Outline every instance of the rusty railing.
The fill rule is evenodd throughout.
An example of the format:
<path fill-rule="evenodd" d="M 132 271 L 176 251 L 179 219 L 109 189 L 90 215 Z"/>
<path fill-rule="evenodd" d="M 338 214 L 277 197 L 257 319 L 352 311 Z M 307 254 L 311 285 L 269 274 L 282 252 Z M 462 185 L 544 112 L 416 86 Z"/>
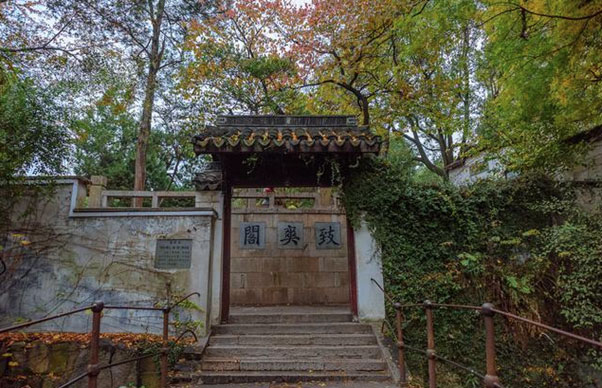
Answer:
<path fill-rule="evenodd" d="M 396 339 L 398 351 L 398 366 L 400 374 L 400 387 L 404 388 L 408 386 L 405 358 L 405 350 L 421 353 L 427 358 L 428 366 L 428 378 L 429 388 L 436 388 L 436 362 L 440 361 L 465 371 L 481 379 L 487 388 L 504 388 L 497 375 L 495 341 L 494 316 L 497 314 L 513 320 L 528 324 L 598 347 L 602 349 L 602 343 L 594 340 L 571 333 L 560 329 L 497 309 L 490 303 L 485 303 L 480 306 L 452 304 L 433 303 L 427 300 L 422 303 L 402 304 L 395 301 L 376 280 L 370 279 L 382 292 L 395 309 L 396 322 L 394 330 L 389 322 L 385 320 Z M 436 354 L 434 336 L 434 322 L 433 309 L 443 308 L 478 311 L 483 316 L 485 331 L 485 351 L 486 371 L 484 375 L 473 369 Z M 410 308 L 423 308 L 426 316 L 427 344 L 426 350 L 410 346 L 404 343 L 403 330 L 403 310 Z"/>
<path fill-rule="evenodd" d="M 88 376 L 88 388 L 97 388 L 98 375 L 102 370 L 132 362 L 160 355 L 160 386 L 163 388 L 168 388 L 168 367 L 169 339 L 168 337 L 169 315 L 172 309 L 189 298 L 194 295 L 200 296 L 199 292 L 192 292 L 175 303 L 164 307 L 129 306 L 113 305 L 105 305 L 102 301 L 98 301 L 88 306 L 40 319 L 0 329 L 0 334 L 32 326 L 41 323 L 71 315 L 88 310 L 92 310 L 92 329 L 91 327 L 89 362 L 87 371 L 79 375 L 60 386 L 60 388 L 66 388 Z M 99 365 L 99 356 L 100 330 L 102 313 L 104 309 L 129 310 L 161 311 L 163 316 L 162 339 L 162 347 L 159 352 L 151 353 L 109 364 Z M 176 344 L 185 334 L 191 333 L 197 341 L 196 335 L 190 330 L 185 330 L 175 341 Z"/>

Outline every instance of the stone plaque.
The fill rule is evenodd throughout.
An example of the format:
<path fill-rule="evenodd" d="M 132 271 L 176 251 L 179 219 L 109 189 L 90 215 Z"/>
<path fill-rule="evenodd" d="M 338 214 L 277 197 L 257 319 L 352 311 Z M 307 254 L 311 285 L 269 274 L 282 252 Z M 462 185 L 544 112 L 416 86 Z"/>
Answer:
<path fill-rule="evenodd" d="M 156 244 L 155 261 L 155 268 L 162 269 L 189 269 L 191 265 L 192 241 L 191 239 L 158 239 Z"/>
<path fill-rule="evenodd" d="M 278 248 L 283 249 L 304 249 L 304 226 L 302 222 L 278 222 Z"/>
<path fill-rule="evenodd" d="M 240 222 L 240 249 L 265 249 L 265 240 L 266 226 L 265 222 Z"/>
<path fill-rule="evenodd" d="M 337 249 L 342 248 L 341 231 L 341 226 L 339 222 L 316 222 L 314 225 L 316 235 L 316 245 L 317 249 Z"/>

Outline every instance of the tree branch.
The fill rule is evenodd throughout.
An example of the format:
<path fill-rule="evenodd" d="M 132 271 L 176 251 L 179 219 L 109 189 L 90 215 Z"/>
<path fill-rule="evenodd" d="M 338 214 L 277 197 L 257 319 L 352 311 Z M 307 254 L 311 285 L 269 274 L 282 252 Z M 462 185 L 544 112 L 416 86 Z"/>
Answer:
<path fill-rule="evenodd" d="M 563 15 L 541 13 L 527 9 L 527 8 L 520 5 L 515 5 L 523 11 L 530 14 L 537 16 L 549 18 L 562 19 L 566 20 L 577 21 L 588 20 L 596 17 L 602 14 L 602 9 L 598 10 L 591 14 L 578 17 L 567 16 Z"/>

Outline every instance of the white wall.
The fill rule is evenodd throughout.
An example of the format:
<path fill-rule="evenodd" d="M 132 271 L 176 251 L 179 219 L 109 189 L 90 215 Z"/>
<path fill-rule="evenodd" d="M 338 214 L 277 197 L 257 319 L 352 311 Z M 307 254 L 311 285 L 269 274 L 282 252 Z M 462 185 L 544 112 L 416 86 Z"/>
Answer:
<path fill-rule="evenodd" d="M 384 320 L 385 316 L 385 298 L 383 293 L 372 280 L 373 279 L 383 286 L 382 264 L 380 254 L 377 248 L 376 242 L 369 231 L 366 222 L 362 221 L 359 228 L 354 229 L 355 248 L 357 276 L 357 287 L 358 313 L 360 321 L 377 321 Z"/>
<path fill-rule="evenodd" d="M 215 227 L 221 235 L 221 225 L 216 225 L 214 211 L 210 208 L 178 212 L 148 211 L 135 214 L 126 210 L 114 212 L 74 212 L 73 205 L 85 188 L 76 178 L 59 184 L 53 198 L 34 201 L 33 212 L 22 218 L 19 209 L 15 210 L 5 244 L 7 248 L 3 257 L 10 270 L 0 278 L 0 326 L 8 326 L 21 318 L 34 319 L 88 305 L 99 299 L 106 304 L 151 306 L 155 303 L 165 301 L 168 292 L 172 295 L 182 295 L 199 291 L 200 297 L 193 296 L 190 300 L 200 307 L 203 311 L 179 310 L 181 320 L 193 319 L 202 323 L 201 336 L 210 324 L 213 297 L 212 288 L 215 254 L 221 255 L 221 246 L 216 253 Z M 105 310 L 102 321 L 102 332 L 161 332 L 161 312 L 125 310 Z M 157 239 L 192 239 L 191 265 L 189 269 L 155 269 L 155 252 Z M 90 330 L 90 314 L 81 313 L 64 319 L 55 320 L 32 329 L 84 331 Z M 207 198 L 207 205 L 214 203 L 211 198 Z"/>
<path fill-rule="evenodd" d="M 450 181 L 456 185 L 467 185 L 475 182 L 480 179 L 509 177 L 513 176 L 504 172 L 504 166 L 496 159 L 484 161 L 484 155 L 476 155 L 478 156 L 466 158 L 463 164 L 450 170 L 449 175 Z M 568 171 L 559 173 L 557 178 L 564 181 L 583 182 L 602 181 L 602 141 L 598 141 L 590 145 L 592 148 L 588 150 L 581 164 L 575 166 Z M 479 168 L 484 162 L 486 164 L 484 169 Z"/>

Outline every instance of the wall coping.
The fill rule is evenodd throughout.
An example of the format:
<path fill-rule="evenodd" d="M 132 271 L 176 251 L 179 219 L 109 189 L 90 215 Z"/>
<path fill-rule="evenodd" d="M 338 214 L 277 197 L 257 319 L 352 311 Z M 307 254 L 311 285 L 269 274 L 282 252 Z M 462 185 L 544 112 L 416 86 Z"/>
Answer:
<path fill-rule="evenodd" d="M 104 217 L 116 217 L 157 216 L 205 216 L 215 218 L 217 217 L 217 213 L 214 209 L 208 208 L 82 208 L 84 209 L 77 208 L 70 212 L 70 217 L 75 218 Z"/>
<path fill-rule="evenodd" d="M 341 210 L 321 209 L 304 208 L 290 209 L 277 209 L 264 208 L 266 209 L 258 208 L 242 208 L 238 209 L 232 209 L 232 214 L 292 214 L 290 215 L 299 214 L 321 214 L 342 215 L 346 215 L 345 211 Z"/>
<path fill-rule="evenodd" d="M 218 214 L 214 209 L 210 208 L 78 208 L 77 203 L 78 193 L 80 189 L 80 185 L 86 185 L 92 182 L 84 177 L 74 176 L 63 176 L 61 177 L 27 177 L 27 184 L 47 184 L 52 183 L 66 185 L 72 185 L 69 213 L 69 218 L 115 217 L 133 217 L 137 216 L 144 217 L 169 216 L 200 216 L 217 218 Z"/>

